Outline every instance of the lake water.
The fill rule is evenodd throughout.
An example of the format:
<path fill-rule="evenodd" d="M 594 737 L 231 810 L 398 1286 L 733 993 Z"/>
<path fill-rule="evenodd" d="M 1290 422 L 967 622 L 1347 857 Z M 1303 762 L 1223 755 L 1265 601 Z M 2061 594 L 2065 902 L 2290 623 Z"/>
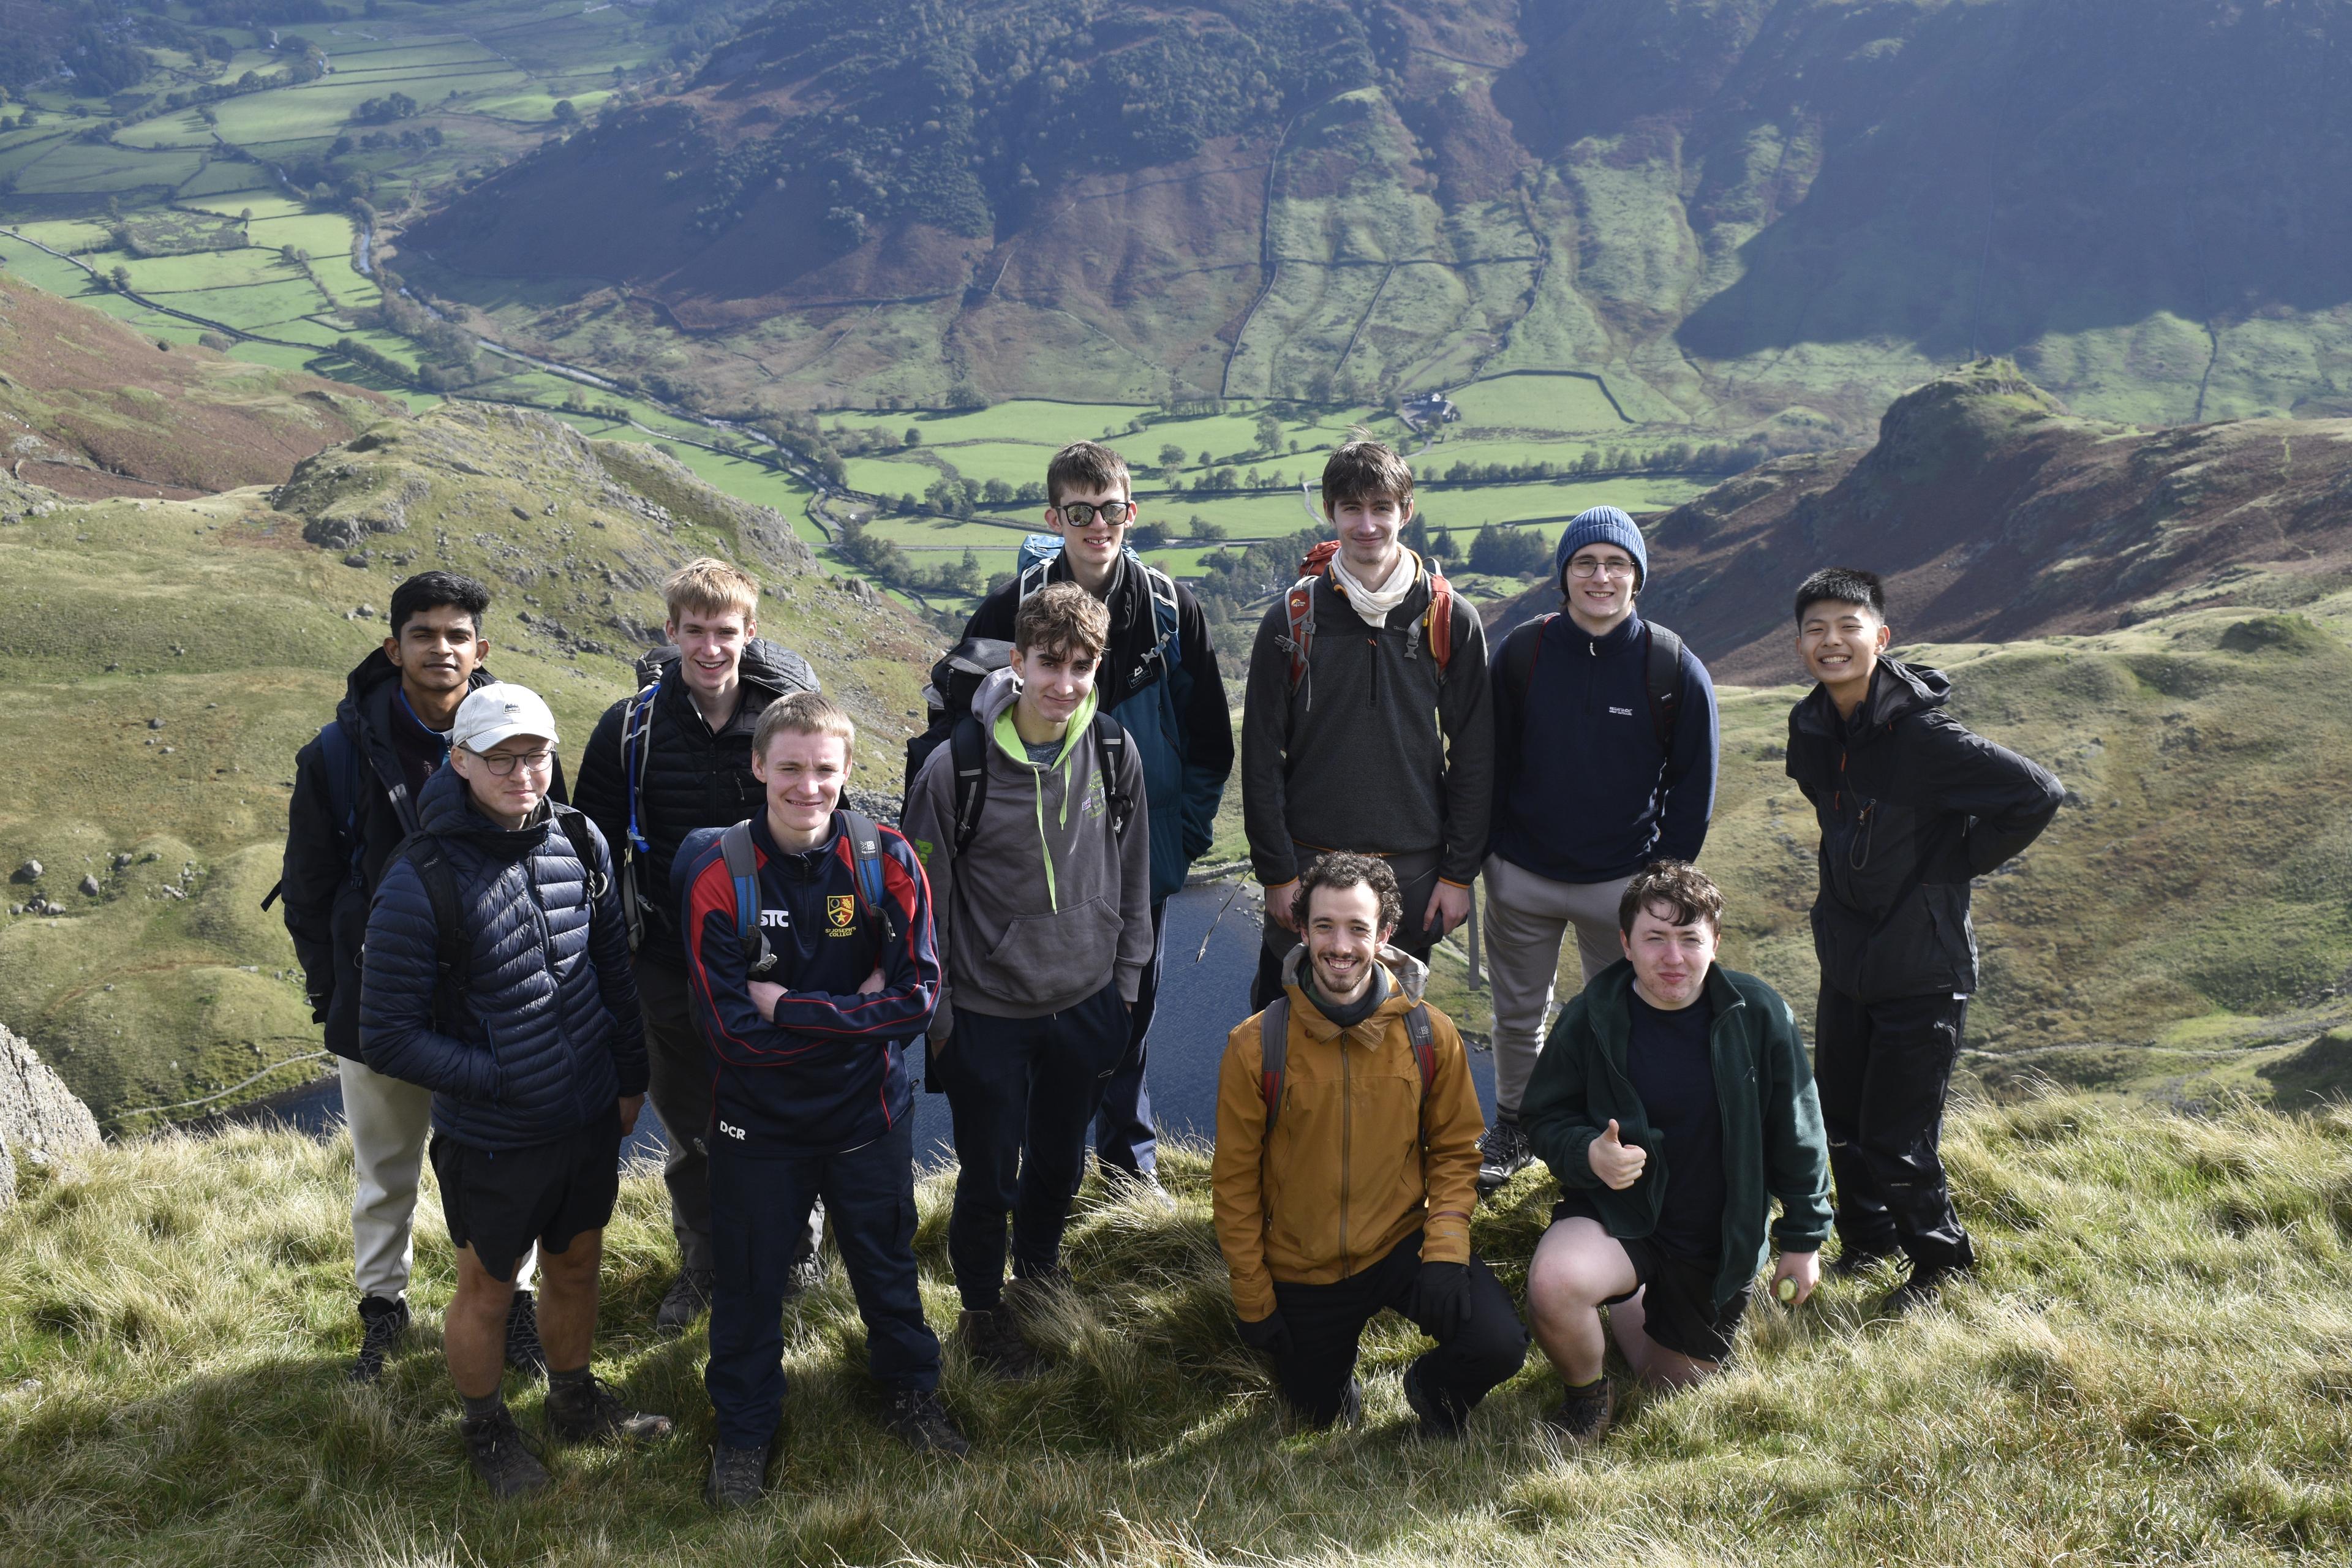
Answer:
<path fill-rule="evenodd" d="M 1216 1074 L 1231 1026 L 1250 1015 L 1248 992 L 1256 960 L 1258 931 L 1255 904 L 1244 895 L 1225 908 L 1230 884 L 1211 884 L 1186 889 L 1171 900 L 1166 918 L 1166 945 L 1160 1000 L 1149 1045 L 1147 1077 L 1156 1121 L 1164 1132 L 1209 1140 L 1214 1135 Z M 321 1137 L 339 1130 L 342 1120 L 339 1080 L 331 1075 L 303 1088 L 230 1112 L 221 1120 L 231 1123 L 277 1121 Z M 953 1158 L 945 1096 L 919 1092 L 914 1098 L 919 1159 L 928 1163 Z M 666 1133 L 649 1103 L 623 1155 L 657 1157 L 666 1151 Z M 1492 1055 L 1474 1048 L 1469 1058 L 1483 1107 L 1491 1121 L 1494 1100 Z"/>

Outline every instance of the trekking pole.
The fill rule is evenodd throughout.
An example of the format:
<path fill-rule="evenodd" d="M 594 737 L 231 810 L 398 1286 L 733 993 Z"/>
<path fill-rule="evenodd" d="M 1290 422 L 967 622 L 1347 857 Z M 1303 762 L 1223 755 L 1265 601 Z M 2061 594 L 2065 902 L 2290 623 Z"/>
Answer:
<path fill-rule="evenodd" d="M 1466 938 L 1468 959 L 1467 984 L 1474 990 L 1484 988 L 1481 947 L 1479 902 L 1474 887 L 1471 892 L 1466 922 Z"/>
<path fill-rule="evenodd" d="M 1226 900 L 1203 937 L 1194 961 L 1196 965 L 1204 961 L 1210 942 L 1219 923 L 1236 900 L 1244 884 L 1237 879 Z"/>

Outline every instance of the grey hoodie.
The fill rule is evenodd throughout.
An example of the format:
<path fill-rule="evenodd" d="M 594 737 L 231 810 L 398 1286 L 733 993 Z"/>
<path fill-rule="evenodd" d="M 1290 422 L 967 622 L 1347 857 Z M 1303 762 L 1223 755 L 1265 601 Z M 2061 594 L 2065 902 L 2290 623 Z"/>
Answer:
<path fill-rule="evenodd" d="M 952 1027 L 951 1004 L 988 1016 L 1025 1019 L 1057 1012 L 1092 996 L 1115 977 L 1122 998 L 1132 1005 L 1153 951 L 1145 785 L 1134 746 L 1124 747 L 1119 759 L 1121 792 L 1130 806 L 1124 837 L 1114 836 L 1089 728 L 1097 707 L 1091 694 L 1072 718 L 1059 756 L 1045 766 L 1030 763 L 1012 722 L 1017 683 L 1008 668 L 990 675 L 974 696 L 972 710 L 987 735 L 987 795 L 971 844 L 960 860 L 954 854 L 955 779 L 951 746 L 937 746 L 916 777 L 901 823 L 929 875 L 939 949 L 948 979 L 931 1026 L 931 1038 L 943 1040 Z"/>

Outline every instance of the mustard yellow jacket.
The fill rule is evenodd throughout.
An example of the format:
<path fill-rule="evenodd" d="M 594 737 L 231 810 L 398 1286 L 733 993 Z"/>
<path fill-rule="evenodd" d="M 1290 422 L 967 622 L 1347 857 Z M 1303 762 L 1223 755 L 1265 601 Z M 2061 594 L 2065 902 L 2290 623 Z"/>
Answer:
<path fill-rule="evenodd" d="M 1316 1008 L 1297 979 L 1305 949 L 1294 950 L 1284 973 L 1290 1001 L 1287 1056 L 1279 1115 L 1267 1136 L 1258 1018 L 1255 1016 L 1232 1030 L 1221 1066 L 1213 1182 L 1214 1220 L 1238 1314 L 1246 1321 L 1262 1321 L 1276 1308 L 1272 1283 L 1333 1284 L 1372 1265 L 1414 1231 L 1424 1231 L 1423 1260 L 1466 1263 L 1484 1121 L 1457 1029 L 1443 1013 L 1431 1008 L 1435 1073 L 1426 1095 L 1404 1021 L 1427 981 L 1423 964 L 1386 946 L 1379 955 L 1391 980 L 1388 1000 L 1355 1026 L 1342 1031 Z"/>

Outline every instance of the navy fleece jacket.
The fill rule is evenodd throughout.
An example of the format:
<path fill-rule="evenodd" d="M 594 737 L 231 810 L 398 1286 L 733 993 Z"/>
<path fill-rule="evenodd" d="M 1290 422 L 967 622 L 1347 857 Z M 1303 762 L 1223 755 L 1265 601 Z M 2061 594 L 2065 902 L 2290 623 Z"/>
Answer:
<path fill-rule="evenodd" d="M 1647 687 L 1647 628 L 1638 613 L 1597 639 L 1562 613 L 1514 628 L 1493 661 L 1496 793 L 1491 829 L 1491 852 L 1549 881 L 1580 884 L 1614 880 L 1657 858 L 1697 859 L 1711 817 L 1719 758 L 1716 695 L 1706 668 L 1685 645 L 1680 663 L 1681 687 L 1671 761 L 1657 742 Z M 1534 641 L 1534 658 L 1523 690 L 1510 679 L 1521 642 Z"/>

